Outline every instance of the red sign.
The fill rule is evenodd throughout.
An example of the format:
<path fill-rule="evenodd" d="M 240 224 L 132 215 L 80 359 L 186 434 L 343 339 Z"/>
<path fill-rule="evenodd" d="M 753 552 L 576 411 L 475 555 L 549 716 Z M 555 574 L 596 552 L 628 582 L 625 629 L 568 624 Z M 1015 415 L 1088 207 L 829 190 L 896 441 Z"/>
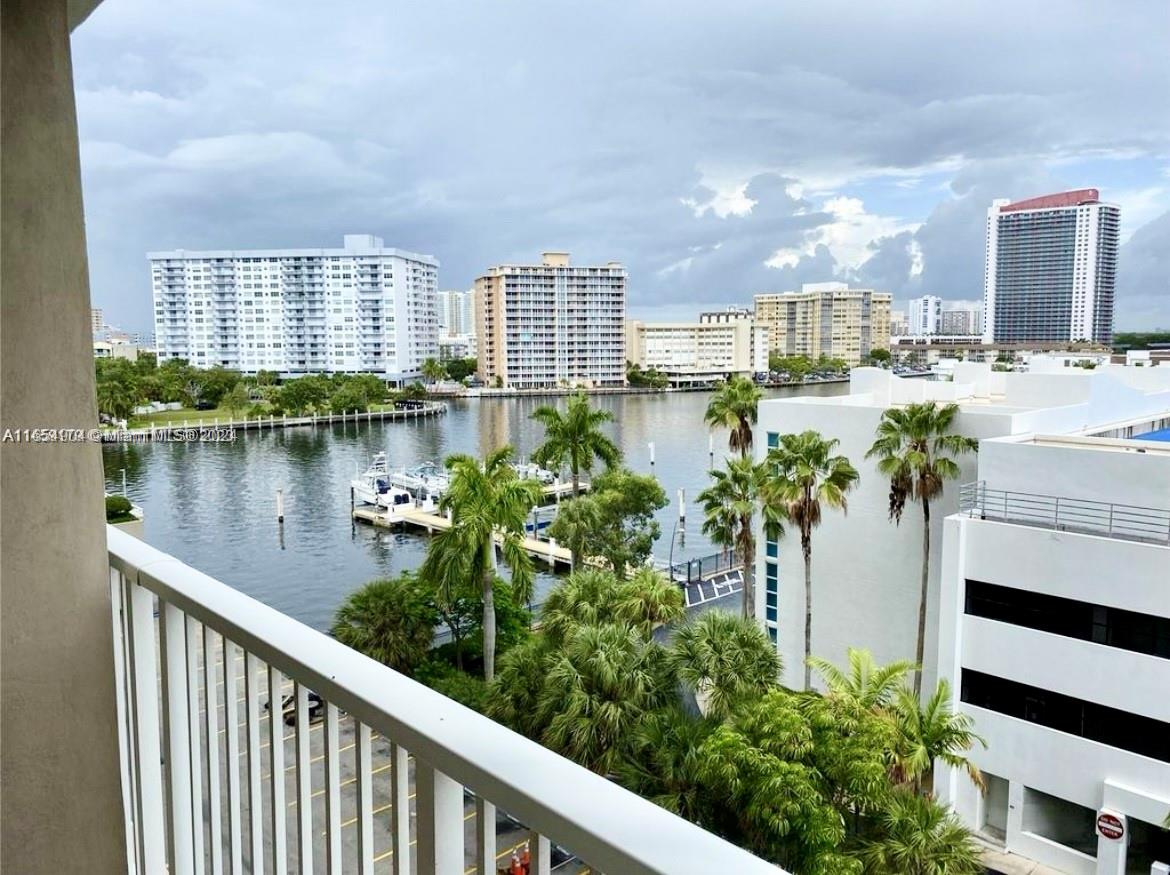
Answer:
<path fill-rule="evenodd" d="M 1125 830 L 1123 823 L 1117 816 L 1109 813 L 1100 813 L 1097 819 L 1097 830 L 1100 835 L 1111 840 L 1119 840 L 1124 836 Z"/>

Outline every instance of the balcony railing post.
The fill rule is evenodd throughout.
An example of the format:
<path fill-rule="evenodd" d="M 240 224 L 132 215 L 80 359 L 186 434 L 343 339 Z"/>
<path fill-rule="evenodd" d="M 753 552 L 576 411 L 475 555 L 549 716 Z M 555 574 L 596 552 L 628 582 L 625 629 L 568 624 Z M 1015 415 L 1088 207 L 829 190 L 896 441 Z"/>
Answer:
<path fill-rule="evenodd" d="M 551 865 L 551 849 L 549 840 L 535 831 L 530 834 L 529 842 L 530 862 L 530 875 L 550 875 Z"/>
<path fill-rule="evenodd" d="M 478 872 L 492 873 L 496 871 L 497 844 L 496 839 L 496 806 L 490 802 L 477 795 L 475 813 L 475 825 L 476 847 L 475 865 Z"/>
<path fill-rule="evenodd" d="M 163 658 L 162 685 L 165 707 L 163 711 L 163 739 L 165 751 L 167 809 L 171 839 L 168 858 L 169 871 L 178 875 L 193 873 L 202 860 L 195 861 L 192 834 L 194 826 L 191 791 L 189 717 L 188 713 L 186 619 L 182 611 L 171 604 L 163 604 L 160 631 Z"/>
<path fill-rule="evenodd" d="M 166 840 L 161 759 L 158 682 L 153 593 L 131 580 L 126 583 L 129 590 L 127 599 L 131 690 L 130 702 L 133 767 L 137 780 L 137 841 L 142 874 L 164 871 L 166 863 Z"/>
<path fill-rule="evenodd" d="M 215 642 L 217 635 L 208 625 L 203 626 L 203 673 L 205 697 L 204 718 L 207 746 L 206 772 L 210 817 L 210 855 L 212 875 L 221 875 L 223 868 L 222 820 L 218 718 L 218 687 L 215 668 Z"/>
<path fill-rule="evenodd" d="M 309 690 L 299 682 L 294 685 L 295 708 L 294 715 L 295 726 L 294 743 L 296 763 L 297 813 L 297 831 L 299 868 L 302 875 L 313 875 L 313 842 L 312 807 Z"/>
<path fill-rule="evenodd" d="M 416 843 L 418 858 L 417 872 L 421 875 L 462 875 L 464 868 L 464 830 L 462 789 L 459 784 L 417 757 L 415 763 L 416 807 Z"/>
<path fill-rule="evenodd" d="M 365 723 L 359 723 L 355 728 L 355 772 L 357 803 L 357 842 L 358 870 L 361 875 L 373 875 L 373 871 L 372 782 L 371 730 Z M 400 856 L 399 849 L 394 845 L 394 873 L 399 873 Z M 393 816 L 398 816 L 397 799 L 394 799 Z"/>
<path fill-rule="evenodd" d="M 409 758 L 407 750 L 397 743 L 391 743 L 391 836 L 394 859 L 393 875 L 411 875 L 410 854 L 410 823 Z"/>
<path fill-rule="evenodd" d="M 122 799 L 124 816 L 126 848 L 129 859 L 128 871 L 133 872 L 141 871 L 137 861 L 137 794 L 130 753 L 131 743 L 129 727 L 129 655 L 125 621 L 125 582 L 120 572 L 110 567 L 110 593 L 111 597 L 116 705 L 122 784 Z"/>
<path fill-rule="evenodd" d="M 285 761 L 283 709 L 282 705 L 283 677 L 279 670 L 269 666 L 268 677 L 269 701 L 269 738 L 271 817 L 273 860 L 273 872 L 277 875 L 287 875 L 287 814 L 285 794 Z"/>
<path fill-rule="evenodd" d="M 240 776 L 238 671 L 237 667 L 239 648 L 226 637 L 223 641 L 224 715 L 224 725 L 226 748 L 230 866 L 233 875 L 243 872 L 241 797 Z"/>

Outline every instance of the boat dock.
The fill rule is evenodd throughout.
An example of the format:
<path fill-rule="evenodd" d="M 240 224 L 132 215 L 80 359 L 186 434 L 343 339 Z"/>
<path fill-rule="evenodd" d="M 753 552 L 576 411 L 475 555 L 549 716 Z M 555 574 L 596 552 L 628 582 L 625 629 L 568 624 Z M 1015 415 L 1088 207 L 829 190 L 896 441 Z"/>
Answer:
<path fill-rule="evenodd" d="M 373 525 L 392 528 L 402 525 L 407 525 L 425 529 L 429 532 L 443 531 L 451 527 L 451 522 L 446 516 L 418 509 L 398 510 L 392 518 L 388 512 L 366 504 L 353 510 L 353 518 Z M 523 540 L 523 547 L 533 558 L 546 561 L 550 567 L 562 566 L 569 567 L 571 563 L 571 555 L 568 549 L 558 545 L 553 541 L 545 541 L 526 536 Z"/>

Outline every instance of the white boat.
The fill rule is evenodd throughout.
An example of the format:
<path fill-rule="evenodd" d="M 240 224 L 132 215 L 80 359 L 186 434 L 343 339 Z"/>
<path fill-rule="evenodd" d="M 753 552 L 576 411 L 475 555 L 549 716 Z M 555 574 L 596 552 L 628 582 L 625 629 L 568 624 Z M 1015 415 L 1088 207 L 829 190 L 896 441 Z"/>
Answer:
<path fill-rule="evenodd" d="M 368 470 L 351 480 L 351 487 L 355 502 L 365 504 L 378 505 L 380 496 L 387 493 L 391 488 L 390 474 L 387 468 L 386 455 L 383 451 L 374 455 Z"/>
<path fill-rule="evenodd" d="M 412 468 L 397 469 L 389 474 L 391 485 L 407 491 L 416 497 L 433 497 L 437 499 L 449 487 L 449 479 L 445 470 L 432 462 L 427 462 Z"/>
<path fill-rule="evenodd" d="M 513 464 L 513 467 L 520 479 L 529 479 L 536 480 L 542 484 L 548 485 L 553 483 L 555 479 L 555 473 L 532 462 L 518 462 Z"/>
<path fill-rule="evenodd" d="M 393 517 L 406 510 L 419 510 L 430 513 L 437 512 L 441 498 L 440 494 L 432 492 L 424 488 L 414 492 L 392 485 L 387 491 L 378 495 L 376 504 L 379 508 L 387 511 L 389 516 Z"/>

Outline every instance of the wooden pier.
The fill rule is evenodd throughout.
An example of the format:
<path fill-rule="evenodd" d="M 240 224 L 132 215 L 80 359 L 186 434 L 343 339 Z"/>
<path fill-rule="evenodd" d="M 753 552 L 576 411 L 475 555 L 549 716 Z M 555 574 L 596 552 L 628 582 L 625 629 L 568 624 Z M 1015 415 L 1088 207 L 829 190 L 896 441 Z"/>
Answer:
<path fill-rule="evenodd" d="M 417 509 L 399 510 L 392 517 L 388 511 L 367 505 L 353 509 L 354 519 L 382 527 L 395 528 L 399 526 L 410 526 L 424 529 L 428 532 L 443 531 L 450 528 L 452 522 L 443 515 Z M 523 548 L 534 558 L 545 561 L 553 568 L 560 565 L 568 568 L 571 564 L 571 554 L 569 550 L 550 541 L 543 541 L 526 536 L 523 540 Z"/>

